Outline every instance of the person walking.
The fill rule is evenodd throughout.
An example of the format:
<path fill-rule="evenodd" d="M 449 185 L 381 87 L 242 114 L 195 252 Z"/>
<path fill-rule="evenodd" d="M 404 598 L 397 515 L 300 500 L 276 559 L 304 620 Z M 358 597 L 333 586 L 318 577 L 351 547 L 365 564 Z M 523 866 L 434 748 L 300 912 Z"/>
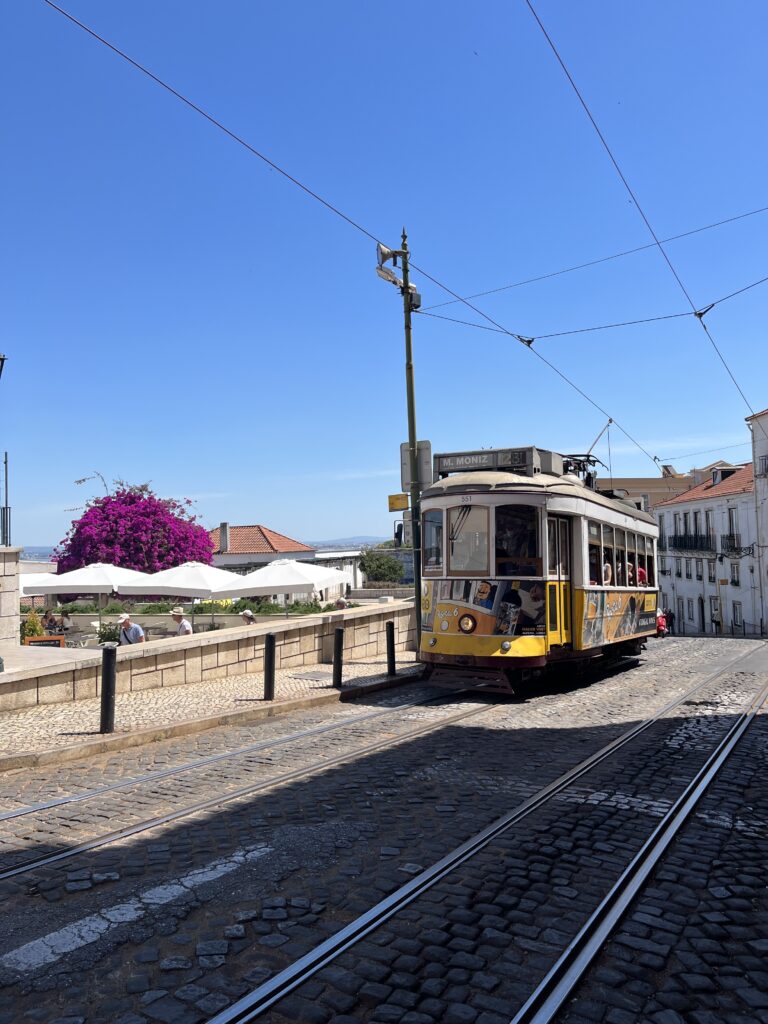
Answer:
<path fill-rule="evenodd" d="M 675 635 L 675 631 L 674 627 L 675 621 L 675 615 L 671 608 L 667 608 L 665 611 L 665 615 L 667 624 L 668 631 L 670 635 Z"/>
<path fill-rule="evenodd" d="M 170 614 L 177 626 L 176 635 L 183 636 L 192 635 L 193 631 L 191 624 L 185 617 L 183 608 L 178 606 L 171 609 Z"/>
<path fill-rule="evenodd" d="M 145 642 L 145 635 L 141 626 L 136 623 L 133 623 L 129 613 L 123 613 L 118 618 L 118 623 L 120 626 L 119 645 L 127 645 Z"/>
<path fill-rule="evenodd" d="M 256 625 L 256 620 L 253 611 L 246 609 L 241 612 L 241 616 L 245 625 Z"/>

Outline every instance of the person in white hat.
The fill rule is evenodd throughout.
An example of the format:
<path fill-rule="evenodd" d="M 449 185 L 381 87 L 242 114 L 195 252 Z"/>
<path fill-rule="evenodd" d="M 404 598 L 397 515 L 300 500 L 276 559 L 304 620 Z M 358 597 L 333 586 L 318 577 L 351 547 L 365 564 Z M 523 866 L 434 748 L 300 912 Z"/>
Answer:
<path fill-rule="evenodd" d="M 184 611 L 182 607 L 177 606 L 177 607 L 172 608 L 170 614 L 177 626 L 176 636 L 182 636 L 191 635 L 193 631 L 190 623 L 184 616 Z"/>
<path fill-rule="evenodd" d="M 241 613 L 245 625 L 254 625 L 256 621 L 254 614 L 250 609 L 244 609 Z"/>
<path fill-rule="evenodd" d="M 141 626 L 132 622 L 129 613 L 124 613 L 118 616 L 118 623 L 120 627 L 119 641 L 120 645 L 126 645 L 145 642 L 145 635 Z"/>

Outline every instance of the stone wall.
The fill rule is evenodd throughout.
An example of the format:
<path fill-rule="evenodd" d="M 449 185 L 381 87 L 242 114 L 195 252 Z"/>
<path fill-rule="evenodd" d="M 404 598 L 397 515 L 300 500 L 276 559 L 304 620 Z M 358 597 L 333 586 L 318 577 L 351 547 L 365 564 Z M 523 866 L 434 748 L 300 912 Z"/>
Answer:
<path fill-rule="evenodd" d="M 19 600 L 19 556 L 22 549 L 18 547 L 0 547 L 0 641 L 10 640 L 18 642 L 20 627 Z"/>
<path fill-rule="evenodd" d="M 293 620 L 198 634 L 183 638 L 162 639 L 117 649 L 117 692 L 128 692 L 263 672 L 265 636 L 272 632 L 276 637 L 275 670 L 317 665 L 332 660 L 334 630 L 339 626 L 345 627 L 344 658 L 351 660 L 386 654 L 386 622 L 394 621 L 396 650 L 414 650 L 415 634 L 412 602 L 398 602 L 382 606 L 354 609 Z M 100 691 L 101 650 L 90 655 L 80 651 L 70 653 L 51 649 L 49 653 L 56 663 L 3 673 L 0 677 L 0 711 L 14 710 L 39 704 L 65 702 L 97 696 Z"/>

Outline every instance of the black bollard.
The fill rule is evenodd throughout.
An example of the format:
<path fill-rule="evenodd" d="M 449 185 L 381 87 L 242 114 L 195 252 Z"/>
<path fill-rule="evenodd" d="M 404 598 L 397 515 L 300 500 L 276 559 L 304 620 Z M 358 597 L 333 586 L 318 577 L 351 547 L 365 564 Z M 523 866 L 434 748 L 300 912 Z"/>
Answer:
<path fill-rule="evenodd" d="M 264 701 L 273 701 L 275 696 L 275 635 L 270 633 L 266 635 L 265 639 L 264 658 Z"/>
<path fill-rule="evenodd" d="M 333 687 L 340 690 L 342 686 L 343 653 L 344 635 L 344 629 L 341 627 L 337 627 L 334 632 L 333 674 Z"/>
<path fill-rule="evenodd" d="M 386 624 L 386 638 L 387 660 L 387 675 L 393 678 L 396 674 L 395 643 L 395 623 L 389 620 Z"/>
<path fill-rule="evenodd" d="M 101 673 L 100 734 L 114 733 L 115 711 L 116 675 L 116 644 L 105 644 L 102 649 L 102 669 Z"/>

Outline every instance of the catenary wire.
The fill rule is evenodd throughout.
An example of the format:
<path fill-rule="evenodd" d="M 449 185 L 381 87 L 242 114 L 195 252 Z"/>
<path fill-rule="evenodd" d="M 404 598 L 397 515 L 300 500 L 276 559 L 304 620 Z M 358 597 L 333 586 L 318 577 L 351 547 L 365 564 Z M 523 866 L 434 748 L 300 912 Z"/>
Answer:
<path fill-rule="evenodd" d="M 308 195 L 374 242 L 381 242 L 376 236 L 266 156 L 203 109 L 70 13 L 50 0 L 42 0 L 47 6 L 61 15 L 153 81 L 162 88 L 205 119 Z M 507 329 L 420 267 L 411 262 L 410 267 L 416 271 L 489 322 L 499 331 L 512 337 L 530 349 L 537 358 L 548 366 L 568 385 L 605 416 L 610 415 L 573 381 L 552 363 L 530 347 L 531 339 Z M 656 465 L 656 460 L 614 417 L 616 427 Z"/>
<path fill-rule="evenodd" d="M 723 446 L 713 449 L 696 451 L 696 452 L 680 454 L 672 456 L 664 456 L 660 457 L 660 461 L 669 462 L 678 461 L 685 458 L 694 457 L 703 454 L 709 454 L 746 446 L 751 446 L 752 441 L 746 441 L 731 445 Z"/>
<path fill-rule="evenodd" d="M 592 326 L 544 334 L 538 334 L 525 338 L 526 343 L 552 338 L 591 332 L 614 329 L 678 318 L 695 316 L 699 318 L 710 311 L 715 307 L 768 281 L 768 275 L 752 283 L 711 302 L 700 310 L 693 312 L 684 311 L 682 312 L 608 324 Z M 417 310 L 419 314 L 486 330 L 499 330 L 495 328 L 458 319 L 428 311 L 434 307 Z M 504 333 L 511 332 L 500 329 Z"/>
<path fill-rule="evenodd" d="M 700 313 L 652 226 L 623 172 L 597 123 L 558 50 L 543 24 L 530 0 L 524 0 L 567 78 L 625 188 L 638 211 L 669 269 L 698 319 L 727 373 L 753 416 L 755 412 L 724 357 L 703 319 L 703 313 Z"/>
<path fill-rule="evenodd" d="M 646 250 L 656 248 L 656 244 L 653 242 L 624 251 L 544 274 L 465 296 L 467 300 L 494 294 L 557 277 L 604 263 Z M 661 240 L 662 244 L 678 240 L 750 217 L 763 213 L 768 211 L 768 206 L 766 206 L 665 238 Z M 421 311 L 434 309 L 453 304 L 461 300 L 453 299 L 425 307 Z"/>

